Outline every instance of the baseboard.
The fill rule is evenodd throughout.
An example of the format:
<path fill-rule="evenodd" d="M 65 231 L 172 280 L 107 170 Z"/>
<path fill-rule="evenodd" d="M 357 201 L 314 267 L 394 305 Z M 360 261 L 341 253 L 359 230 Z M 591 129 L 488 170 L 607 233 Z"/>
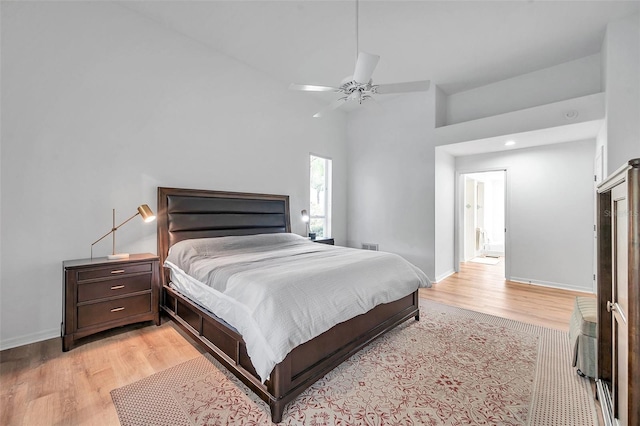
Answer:
<path fill-rule="evenodd" d="M 553 288 L 572 291 L 580 292 L 591 295 L 595 294 L 591 288 L 579 287 L 574 285 L 562 283 L 558 283 L 532 279 L 517 277 L 511 277 L 507 280 L 515 282 L 540 286 Z"/>
<path fill-rule="evenodd" d="M 436 277 L 436 279 L 433 283 L 437 283 L 441 281 L 454 274 L 455 274 L 456 271 L 452 269 Z"/>
<path fill-rule="evenodd" d="M 52 329 L 39 332 L 23 336 L 19 336 L 14 338 L 7 339 L 0 341 L 0 350 L 4 350 L 13 348 L 46 340 L 53 338 L 60 337 L 60 329 L 58 328 L 56 329 Z"/>

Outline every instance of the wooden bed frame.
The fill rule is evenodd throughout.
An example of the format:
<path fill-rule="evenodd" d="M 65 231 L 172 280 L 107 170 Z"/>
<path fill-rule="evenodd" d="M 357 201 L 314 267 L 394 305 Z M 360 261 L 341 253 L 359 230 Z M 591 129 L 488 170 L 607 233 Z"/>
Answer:
<path fill-rule="evenodd" d="M 293 349 L 281 363 L 277 364 L 265 384 L 261 383 L 250 360 L 242 336 L 231 326 L 168 286 L 170 273 L 165 269 L 162 275 L 162 292 L 160 299 L 160 309 L 270 406 L 272 420 L 275 424 L 281 421 L 285 405 L 319 379 L 374 339 L 412 317 L 419 321 L 418 295 L 417 291 L 399 300 L 378 306 L 366 313 L 339 324 L 317 337 Z M 282 195 L 253 194 L 158 187 L 158 254 L 162 265 L 172 245 L 185 239 L 266 233 L 290 232 L 289 197 Z"/>

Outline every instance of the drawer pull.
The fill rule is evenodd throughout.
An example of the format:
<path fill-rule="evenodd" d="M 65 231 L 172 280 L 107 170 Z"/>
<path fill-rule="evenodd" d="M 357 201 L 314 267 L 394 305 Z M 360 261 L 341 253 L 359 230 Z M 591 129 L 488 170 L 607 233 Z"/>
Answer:
<path fill-rule="evenodd" d="M 125 270 L 115 270 L 111 271 L 111 274 L 120 274 L 125 272 Z"/>
<path fill-rule="evenodd" d="M 113 290 L 116 290 L 121 289 L 125 287 L 124 285 L 115 285 L 117 286 L 113 286 L 109 289 Z"/>
<path fill-rule="evenodd" d="M 119 308 L 114 308 L 109 311 L 113 312 L 116 312 L 121 311 L 125 309 L 124 307 L 117 307 Z"/>

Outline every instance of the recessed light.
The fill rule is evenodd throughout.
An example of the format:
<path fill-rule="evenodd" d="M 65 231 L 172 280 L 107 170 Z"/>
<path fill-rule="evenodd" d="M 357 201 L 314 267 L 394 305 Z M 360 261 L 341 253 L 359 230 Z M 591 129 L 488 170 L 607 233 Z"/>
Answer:
<path fill-rule="evenodd" d="M 578 117 L 579 113 L 579 112 L 575 110 L 571 110 L 564 113 L 564 115 L 565 119 L 570 120 L 576 119 Z"/>
<path fill-rule="evenodd" d="M 515 145 L 516 142 L 513 140 L 510 140 L 506 141 L 504 145 L 507 146 L 511 146 Z"/>

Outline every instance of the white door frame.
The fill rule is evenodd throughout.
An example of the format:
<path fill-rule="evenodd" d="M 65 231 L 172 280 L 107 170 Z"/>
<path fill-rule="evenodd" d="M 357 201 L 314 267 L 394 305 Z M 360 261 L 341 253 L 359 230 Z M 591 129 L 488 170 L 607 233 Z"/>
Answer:
<path fill-rule="evenodd" d="M 510 207 L 509 203 L 510 199 L 510 190 L 509 167 L 496 167 L 496 168 L 462 170 L 456 170 L 455 194 L 454 211 L 455 216 L 454 221 L 454 268 L 455 272 L 460 272 L 460 263 L 463 256 L 461 252 L 464 247 L 464 198 L 464 175 L 474 173 L 504 171 L 504 201 L 505 233 L 504 237 L 505 249 L 505 279 L 510 281 L 511 273 L 511 256 L 509 255 L 510 243 Z"/>

